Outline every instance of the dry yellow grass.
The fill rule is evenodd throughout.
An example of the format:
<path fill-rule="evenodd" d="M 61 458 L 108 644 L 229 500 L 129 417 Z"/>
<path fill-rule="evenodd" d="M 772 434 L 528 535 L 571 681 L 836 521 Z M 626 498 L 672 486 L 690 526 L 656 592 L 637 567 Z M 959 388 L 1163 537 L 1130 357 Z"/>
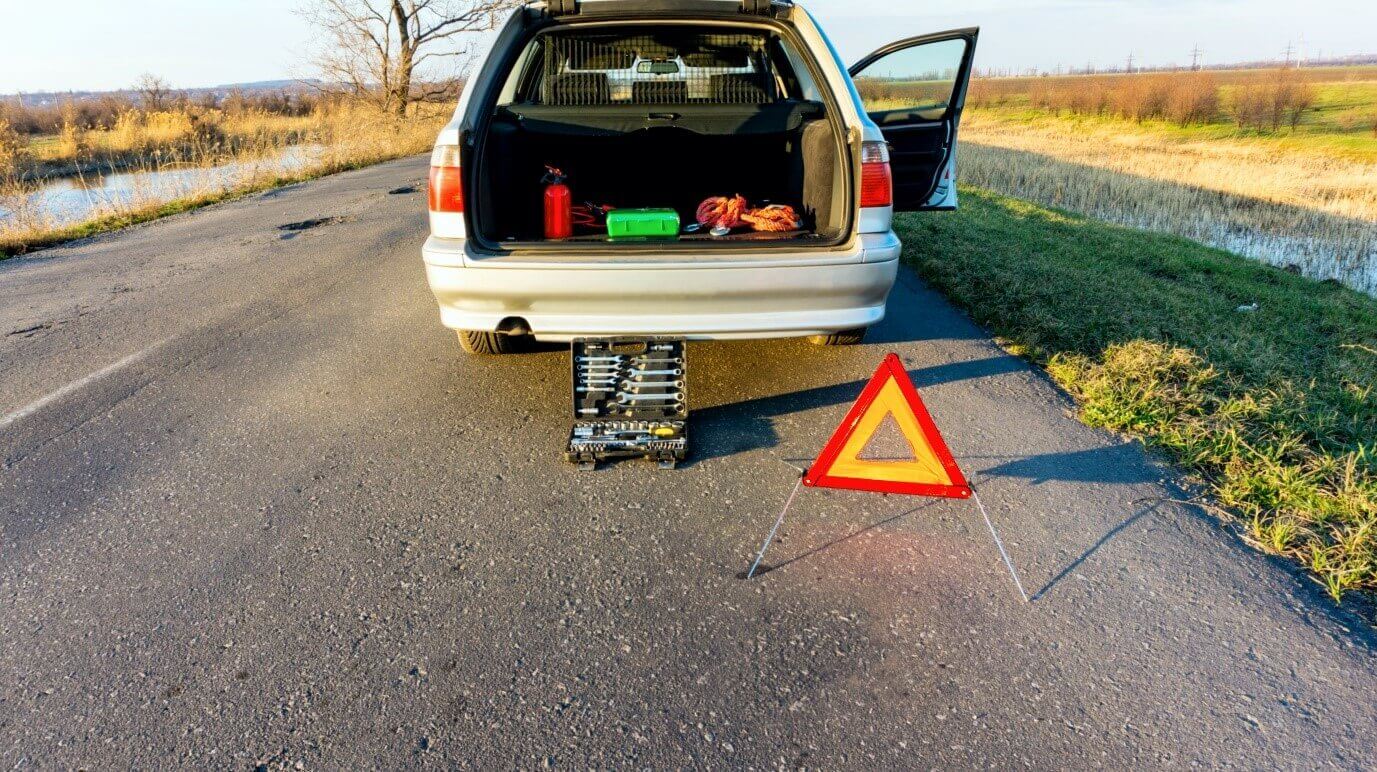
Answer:
<path fill-rule="evenodd" d="M 1281 203 L 1342 216 L 1377 221 L 1377 164 L 1327 153 L 1292 150 L 1280 155 L 1267 141 L 1244 138 L 1195 140 L 1119 124 L 1012 121 L 978 111 L 971 113 L 962 128 L 962 140 L 1036 153 L 1065 161 L 1277 203 Z"/>
<path fill-rule="evenodd" d="M 295 119 L 268 115 L 240 117 L 217 125 L 237 140 L 209 137 L 185 114 L 157 113 L 126 119 L 107 132 L 92 132 L 69 139 L 73 143 L 137 153 L 135 162 L 126 165 L 132 190 L 95 206 L 82 221 L 72 221 L 45 210 L 41 200 L 33 196 L 33 186 L 15 183 L 0 184 L 0 208 L 7 216 L 0 218 L 0 254 L 10 255 L 273 186 L 427 151 L 450 114 L 449 108 L 425 105 L 403 120 L 364 105 L 345 103 L 317 110 L 310 116 Z M 84 177 L 82 184 L 100 188 L 100 176 Z"/>
<path fill-rule="evenodd" d="M 1377 292 L 1377 162 L 1320 151 L 1289 149 L 1284 152 L 1261 138 L 1199 139 L 1116 122 L 1023 119 L 973 110 L 962 127 L 962 178 L 966 182 L 1011 195 L 1129 225 L 1182 235 L 1280 265 L 1295 265 L 1314 277 L 1340 279 L 1366 292 Z"/>
<path fill-rule="evenodd" d="M 212 156 L 230 157 L 259 148 L 271 149 L 279 145 L 299 143 L 328 122 L 339 107 L 326 108 L 305 116 L 282 115 L 259 111 L 228 113 L 220 110 L 187 107 L 179 109 L 148 112 L 130 109 L 120 113 L 110 128 L 90 130 L 66 121 L 55 138 L 31 143 L 25 163 L 18 163 L 13 172 L 31 179 L 68 175 L 96 170 L 107 171 L 144 164 L 155 157 L 200 162 Z"/>

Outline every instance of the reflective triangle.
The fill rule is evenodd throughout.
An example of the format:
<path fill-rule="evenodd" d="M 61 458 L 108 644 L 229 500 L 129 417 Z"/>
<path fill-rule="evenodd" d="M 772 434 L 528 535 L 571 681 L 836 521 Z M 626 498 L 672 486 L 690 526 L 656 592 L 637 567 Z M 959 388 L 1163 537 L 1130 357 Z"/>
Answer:
<path fill-rule="evenodd" d="M 968 498 L 972 495 L 969 486 L 897 356 L 889 354 L 803 480 L 807 486 L 938 497 Z M 908 460 L 868 460 L 860 457 L 886 419 L 892 417 L 908 444 L 912 457 Z"/>

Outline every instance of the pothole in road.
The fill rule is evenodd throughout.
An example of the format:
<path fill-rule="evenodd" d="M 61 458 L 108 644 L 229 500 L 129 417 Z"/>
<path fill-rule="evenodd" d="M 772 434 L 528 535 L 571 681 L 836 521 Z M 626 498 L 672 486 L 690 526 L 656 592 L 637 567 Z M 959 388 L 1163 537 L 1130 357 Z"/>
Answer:
<path fill-rule="evenodd" d="M 287 240 L 293 238 L 303 232 L 334 224 L 345 222 L 349 218 L 342 216 L 331 216 L 333 217 L 316 218 L 285 224 L 277 226 L 277 230 L 283 232 L 282 239 Z"/>
<path fill-rule="evenodd" d="M 298 232 L 312 229 L 328 225 L 344 222 L 346 218 L 338 216 L 332 217 L 310 219 L 302 221 L 290 223 L 278 226 L 278 230 L 289 232 Z"/>
<path fill-rule="evenodd" d="M 26 337 L 30 337 L 39 332 L 44 330 L 49 329 L 53 326 L 51 322 L 46 322 L 10 331 L 7 336 L 16 336 L 21 335 Z"/>
<path fill-rule="evenodd" d="M 408 185 L 393 189 L 387 192 L 391 195 L 404 195 L 418 192 L 419 188 L 417 185 Z"/>

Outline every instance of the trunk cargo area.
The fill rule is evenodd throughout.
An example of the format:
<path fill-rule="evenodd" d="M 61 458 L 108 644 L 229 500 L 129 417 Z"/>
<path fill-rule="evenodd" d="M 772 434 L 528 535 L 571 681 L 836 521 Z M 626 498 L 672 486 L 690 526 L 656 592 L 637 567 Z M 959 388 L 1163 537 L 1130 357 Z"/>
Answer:
<path fill-rule="evenodd" d="M 671 249 L 676 242 L 763 242 L 823 246 L 841 241 L 850 220 L 845 211 L 850 199 L 843 133 L 819 101 L 802 98 L 807 91 L 782 42 L 768 33 L 682 27 L 557 30 L 537 37 L 491 113 L 477 150 L 477 172 L 472 179 L 474 224 L 480 240 L 502 248 L 555 243 L 638 243 L 611 239 L 601 217 L 601 208 L 674 210 L 680 221 L 680 235 L 658 242 Z M 598 216 L 581 218 L 570 239 L 548 239 L 545 224 L 546 167 L 560 169 L 576 210 L 593 204 Z M 698 208 L 711 197 L 745 198 L 753 218 L 772 214 L 790 230 L 772 231 L 737 222 L 729 234 L 711 235 L 711 226 L 696 229 Z"/>
<path fill-rule="evenodd" d="M 695 222 L 698 206 L 709 197 L 741 195 L 754 207 L 776 204 L 791 205 L 800 216 L 802 228 L 786 233 L 762 233 L 740 228 L 724 240 L 794 240 L 826 242 L 840 238 L 844 219 L 835 193 L 840 167 L 835 133 L 818 106 L 806 103 L 732 122 L 727 133 L 704 133 L 705 121 L 689 129 L 672 122 L 623 130 L 602 128 L 547 118 L 536 120 L 509 110 L 501 111 L 490 126 L 482 163 L 480 233 L 491 242 L 543 242 L 543 218 L 546 166 L 563 170 L 575 204 L 589 203 L 620 208 L 671 208 L 679 213 L 683 227 Z M 577 228 L 576 241 L 608 241 L 605 229 Z M 717 240 L 705 231 L 680 237 L 689 240 Z M 641 120 L 655 122 L 643 111 Z"/>

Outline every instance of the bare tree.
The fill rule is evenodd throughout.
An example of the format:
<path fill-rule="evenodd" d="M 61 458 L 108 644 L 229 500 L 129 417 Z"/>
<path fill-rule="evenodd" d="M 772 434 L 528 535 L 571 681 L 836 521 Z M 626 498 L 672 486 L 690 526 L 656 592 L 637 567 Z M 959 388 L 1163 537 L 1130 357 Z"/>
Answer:
<path fill-rule="evenodd" d="M 411 102 L 439 96 L 452 88 L 454 66 L 448 69 L 447 76 L 426 82 L 421 75 L 438 71 L 445 60 L 454 61 L 470 52 L 457 41 L 466 34 L 494 29 L 501 10 L 515 6 L 517 0 L 308 0 L 301 13 L 324 32 L 327 44 L 316 61 L 326 80 L 401 117 Z"/>
<path fill-rule="evenodd" d="M 140 94 L 144 109 L 152 111 L 162 110 L 167 107 L 175 92 L 168 81 L 161 77 L 150 73 L 145 73 L 139 77 L 133 89 Z"/>

